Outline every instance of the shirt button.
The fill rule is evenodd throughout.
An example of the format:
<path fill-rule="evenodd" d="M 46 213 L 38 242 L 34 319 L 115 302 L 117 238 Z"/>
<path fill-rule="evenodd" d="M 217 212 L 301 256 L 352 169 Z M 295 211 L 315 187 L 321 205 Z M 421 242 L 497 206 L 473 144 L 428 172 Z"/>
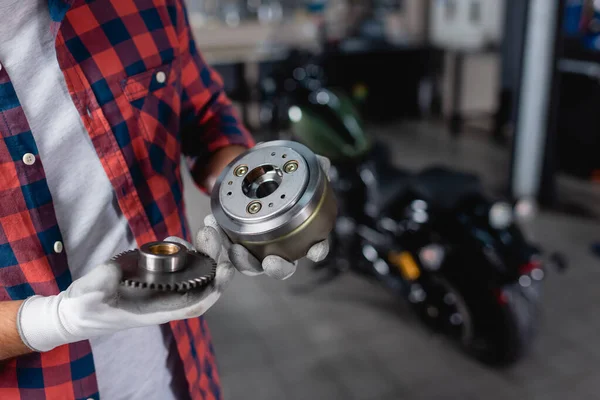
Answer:
<path fill-rule="evenodd" d="M 61 253 L 63 250 L 63 243 L 60 241 L 56 241 L 54 244 L 54 249 L 55 253 Z"/>
<path fill-rule="evenodd" d="M 160 71 L 156 73 L 156 78 L 157 82 L 162 84 L 163 83 L 166 81 L 166 76 L 165 72 L 161 71 Z"/>
<path fill-rule="evenodd" d="M 28 153 L 24 154 L 22 159 L 23 161 L 26 165 L 30 166 L 34 164 L 36 160 L 36 157 L 31 153 Z"/>

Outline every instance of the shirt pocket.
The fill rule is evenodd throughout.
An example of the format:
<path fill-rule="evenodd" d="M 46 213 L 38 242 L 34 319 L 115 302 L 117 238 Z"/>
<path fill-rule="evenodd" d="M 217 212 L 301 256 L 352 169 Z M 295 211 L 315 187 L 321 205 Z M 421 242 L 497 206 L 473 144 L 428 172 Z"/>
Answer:
<path fill-rule="evenodd" d="M 152 151 L 162 150 L 173 161 L 178 162 L 180 141 L 179 137 L 181 110 L 181 76 L 177 61 L 169 63 L 127 78 L 122 81 L 123 92 L 133 108 L 133 112 L 137 119 L 137 124 L 141 134 Z"/>

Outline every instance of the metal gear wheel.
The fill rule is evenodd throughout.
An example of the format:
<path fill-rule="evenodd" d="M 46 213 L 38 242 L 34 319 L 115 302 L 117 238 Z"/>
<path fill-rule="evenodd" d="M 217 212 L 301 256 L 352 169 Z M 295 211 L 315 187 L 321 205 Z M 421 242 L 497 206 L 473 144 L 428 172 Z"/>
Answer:
<path fill-rule="evenodd" d="M 139 249 L 127 251 L 119 254 L 111 259 L 122 269 L 123 274 L 121 283 L 126 286 L 135 288 L 162 291 L 185 291 L 206 286 L 216 277 L 216 262 L 205 254 L 191 250 L 180 244 L 172 242 L 153 242 L 144 245 Z"/>

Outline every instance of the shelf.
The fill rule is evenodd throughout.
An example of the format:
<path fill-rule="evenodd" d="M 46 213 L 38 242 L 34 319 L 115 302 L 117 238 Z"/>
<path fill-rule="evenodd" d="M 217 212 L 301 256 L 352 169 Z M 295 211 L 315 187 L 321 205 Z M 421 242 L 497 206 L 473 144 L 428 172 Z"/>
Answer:
<path fill-rule="evenodd" d="M 204 23 L 201 16 L 191 14 L 190 22 L 197 46 L 209 63 L 217 64 L 221 63 L 252 62 L 264 61 L 280 58 L 283 49 L 291 47 L 312 48 L 318 48 L 318 41 L 316 27 L 309 21 L 286 21 L 282 24 L 276 25 L 263 25 L 256 22 L 245 22 L 234 28 L 215 23 L 209 24 Z"/>

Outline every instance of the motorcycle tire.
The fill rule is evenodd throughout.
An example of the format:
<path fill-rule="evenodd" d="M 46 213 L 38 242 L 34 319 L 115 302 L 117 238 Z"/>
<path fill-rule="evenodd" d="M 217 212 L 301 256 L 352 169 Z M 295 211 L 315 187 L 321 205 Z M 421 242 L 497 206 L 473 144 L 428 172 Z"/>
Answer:
<path fill-rule="evenodd" d="M 528 287 L 524 287 L 517 283 L 505 286 L 498 290 L 487 288 L 480 288 L 466 287 L 463 279 L 461 284 L 455 280 L 450 280 L 455 286 L 464 300 L 469 313 L 473 333 L 469 339 L 461 343 L 462 347 L 473 357 L 486 364 L 497 367 L 508 367 L 523 358 L 530 350 L 534 341 L 540 321 L 541 282 L 533 282 Z"/>

